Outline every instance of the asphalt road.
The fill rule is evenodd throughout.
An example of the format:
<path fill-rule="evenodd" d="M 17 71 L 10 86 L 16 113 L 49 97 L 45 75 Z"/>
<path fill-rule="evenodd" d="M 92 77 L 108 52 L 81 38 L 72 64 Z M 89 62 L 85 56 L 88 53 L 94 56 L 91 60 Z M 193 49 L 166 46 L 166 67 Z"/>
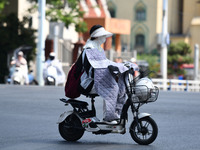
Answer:
<path fill-rule="evenodd" d="M 0 150 L 80 150 L 99 150 L 104 149 L 111 150 L 115 149 L 130 150 L 134 149 L 141 150 L 200 150 L 200 141 L 199 143 L 200 135 L 200 93 L 176 92 L 160 92 L 159 98 L 155 103 L 147 104 L 142 107 L 140 112 L 146 112 L 152 114 L 152 118 L 157 122 L 159 130 L 157 139 L 151 145 L 145 146 L 136 144 L 132 139 L 128 131 L 131 121 L 132 114 L 129 114 L 129 118 L 127 126 L 127 133 L 123 135 L 119 134 L 96 135 L 86 132 L 82 138 L 77 142 L 66 142 L 60 137 L 56 123 L 60 114 L 66 110 L 66 108 L 58 99 L 64 97 L 64 87 L 54 87 L 24 86 L 0 85 Z M 102 100 L 98 98 L 96 99 L 97 113 L 97 117 L 102 118 Z M 90 100 L 83 97 L 79 98 L 90 102 Z"/>

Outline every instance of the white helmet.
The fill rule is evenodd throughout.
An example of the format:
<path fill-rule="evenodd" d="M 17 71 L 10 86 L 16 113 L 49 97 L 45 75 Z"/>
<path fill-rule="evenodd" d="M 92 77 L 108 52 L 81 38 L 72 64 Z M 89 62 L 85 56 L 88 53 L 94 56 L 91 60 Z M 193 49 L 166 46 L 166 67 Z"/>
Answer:
<path fill-rule="evenodd" d="M 23 56 L 23 52 L 21 51 L 19 51 L 17 55 L 19 56 Z"/>
<path fill-rule="evenodd" d="M 151 92 L 154 88 L 155 90 L 155 88 L 151 80 L 150 79 L 145 77 L 146 78 L 142 78 L 136 82 L 135 90 L 135 94 L 139 99 L 141 101 L 145 101 L 149 99 L 151 95 Z"/>

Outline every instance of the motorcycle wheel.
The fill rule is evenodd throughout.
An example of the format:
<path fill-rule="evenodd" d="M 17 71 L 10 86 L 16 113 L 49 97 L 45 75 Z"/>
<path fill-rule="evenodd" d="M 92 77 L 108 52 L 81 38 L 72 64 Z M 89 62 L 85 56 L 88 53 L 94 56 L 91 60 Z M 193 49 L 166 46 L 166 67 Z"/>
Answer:
<path fill-rule="evenodd" d="M 20 85 L 20 83 L 19 82 L 14 80 L 13 83 L 15 85 Z"/>
<path fill-rule="evenodd" d="M 143 145 L 147 145 L 153 143 L 156 138 L 158 133 L 158 129 L 157 125 L 154 120 L 150 117 L 145 117 L 138 120 L 138 126 L 135 120 L 132 123 L 130 127 L 130 133 L 133 140 L 137 143 Z M 137 128 L 139 127 L 140 129 Z"/>
<path fill-rule="evenodd" d="M 68 116 L 64 121 L 59 124 L 59 132 L 62 138 L 68 141 L 76 141 L 78 140 L 83 136 L 84 132 L 84 128 L 83 128 L 81 123 L 79 119 L 76 115 L 71 114 L 71 115 Z"/>

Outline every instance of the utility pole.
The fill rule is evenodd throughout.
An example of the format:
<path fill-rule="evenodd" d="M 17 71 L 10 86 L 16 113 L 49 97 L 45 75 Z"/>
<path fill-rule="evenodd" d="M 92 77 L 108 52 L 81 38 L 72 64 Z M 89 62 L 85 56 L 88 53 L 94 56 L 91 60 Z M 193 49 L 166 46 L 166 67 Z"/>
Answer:
<path fill-rule="evenodd" d="M 163 84 L 164 84 L 163 90 L 166 90 L 167 88 L 167 45 L 168 29 L 167 31 L 168 25 L 168 0 L 163 0 L 163 13 L 162 28 L 162 36 L 161 51 L 161 71 L 163 80 L 164 80 Z"/>
<path fill-rule="evenodd" d="M 56 25 L 54 27 L 54 42 L 53 46 L 55 54 L 56 55 L 55 58 L 58 59 L 58 37 L 59 31 L 59 27 L 60 26 Z"/>
<path fill-rule="evenodd" d="M 45 42 L 44 31 L 45 15 L 45 10 L 46 0 L 38 0 L 39 9 L 38 7 L 39 15 L 39 23 L 38 34 L 37 51 L 37 63 L 36 61 L 37 67 L 37 79 L 40 86 L 43 86 L 44 85 L 43 74 L 43 64 L 45 60 L 44 57 Z"/>
<path fill-rule="evenodd" d="M 195 48 L 194 59 L 194 80 L 198 80 L 198 75 L 199 61 L 199 45 L 197 44 L 195 44 Z"/>

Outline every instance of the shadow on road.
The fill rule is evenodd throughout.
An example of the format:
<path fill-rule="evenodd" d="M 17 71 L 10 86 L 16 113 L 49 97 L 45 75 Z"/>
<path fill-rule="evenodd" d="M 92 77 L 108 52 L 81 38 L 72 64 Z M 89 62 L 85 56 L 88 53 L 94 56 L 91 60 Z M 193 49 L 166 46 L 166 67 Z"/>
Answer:
<path fill-rule="evenodd" d="M 98 141 L 92 142 L 84 140 L 85 141 L 72 142 L 62 141 L 58 141 L 57 144 L 61 146 L 65 146 L 69 148 L 69 147 L 75 149 L 85 149 L 89 150 L 87 149 L 97 150 L 104 149 L 108 150 L 119 149 L 127 150 L 131 149 L 144 150 L 154 150 L 158 149 L 154 146 L 156 145 L 139 145 L 135 143 L 132 144 L 128 143 L 123 143 L 119 141 L 117 142 L 115 142 L 111 141 L 113 142 Z"/>

